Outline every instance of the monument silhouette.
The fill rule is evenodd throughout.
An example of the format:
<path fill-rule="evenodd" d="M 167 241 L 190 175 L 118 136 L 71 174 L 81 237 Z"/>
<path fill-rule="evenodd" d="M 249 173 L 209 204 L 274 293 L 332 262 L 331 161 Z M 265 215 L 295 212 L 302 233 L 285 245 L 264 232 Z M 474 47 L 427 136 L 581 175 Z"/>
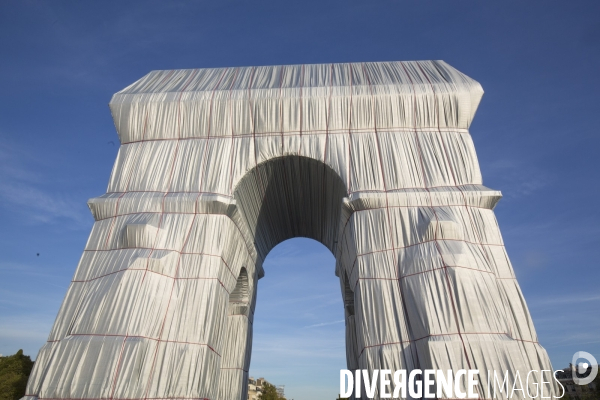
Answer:
<path fill-rule="evenodd" d="M 420 61 L 252 67 L 154 71 L 113 96 L 110 107 L 121 144 L 105 195 L 88 200 L 95 223 L 47 343 L 41 349 L 28 384 L 26 399 L 187 399 L 246 400 L 258 279 L 264 276 L 263 261 L 272 248 L 286 239 L 302 236 L 321 241 L 335 256 L 346 322 L 347 369 L 441 369 L 478 369 L 483 382 L 489 370 L 509 371 L 512 383 L 518 371 L 523 381 L 530 370 L 551 370 L 549 358 L 540 344 L 501 237 L 493 210 L 502 193 L 484 186 L 469 128 L 483 93 L 482 86 L 442 61 Z M 476 390 L 484 397 L 483 383 Z"/>

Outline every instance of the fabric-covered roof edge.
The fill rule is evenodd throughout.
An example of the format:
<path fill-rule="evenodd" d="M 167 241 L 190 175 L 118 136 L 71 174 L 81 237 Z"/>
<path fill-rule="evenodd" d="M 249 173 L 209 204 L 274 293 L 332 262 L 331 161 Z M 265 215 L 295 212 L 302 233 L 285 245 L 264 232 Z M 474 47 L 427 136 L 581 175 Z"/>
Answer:
<path fill-rule="evenodd" d="M 144 114 L 148 108 L 160 104 L 195 104 L 194 109 L 211 109 L 214 104 L 233 101 L 238 108 L 241 103 L 268 101 L 301 100 L 315 99 L 315 106 L 329 110 L 328 99 L 364 99 L 373 98 L 378 105 L 374 107 L 368 104 L 363 104 L 376 112 L 404 114 L 407 127 L 429 127 L 434 126 L 468 129 L 483 94 L 482 85 L 442 61 L 396 61 L 380 62 L 317 64 L 170 70 L 152 71 L 131 85 L 116 93 L 111 100 L 110 106 L 122 144 L 137 140 L 130 131 L 133 123 L 139 131 L 145 125 Z M 300 107 L 288 102 L 288 106 L 261 107 L 264 114 L 286 112 L 289 108 Z M 347 111 L 343 103 L 334 103 L 332 112 L 338 120 L 346 118 L 344 113 L 357 114 Z M 290 131 L 296 129 L 307 131 L 325 128 L 326 122 L 321 121 L 311 128 L 306 124 L 289 127 Z M 201 112 L 183 110 L 189 117 L 207 119 Z M 351 129 L 369 129 L 368 122 L 364 127 L 350 121 Z M 261 121 L 251 123 L 256 133 L 260 133 Z M 263 132 L 280 131 L 278 122 L 276 128 L 264 127 Z M 174 112 L 179 116 L 179 106 L 176 110 L 163 107 L 161 112 Z M 235 118 L 248 118 L 234 109 Z M 263 115 L 250 115 L 249 118 L 263 118 Z M 353 107 L 361 107 L 355 100 Z M 440 114 L 436 122 L 431 119 Z M 398 113 L 398 107 L 406 111 Z M 391 128 L 380 124 L 379 128 Z M 204 136 L 200 128 L 199 137 Z M 286 132 L 288 127 L 283 127 L 282 131 Z M 252 132 L 235 132 L 241 134 Z M 442 111 L 435 111 L 439 107 Z"/>

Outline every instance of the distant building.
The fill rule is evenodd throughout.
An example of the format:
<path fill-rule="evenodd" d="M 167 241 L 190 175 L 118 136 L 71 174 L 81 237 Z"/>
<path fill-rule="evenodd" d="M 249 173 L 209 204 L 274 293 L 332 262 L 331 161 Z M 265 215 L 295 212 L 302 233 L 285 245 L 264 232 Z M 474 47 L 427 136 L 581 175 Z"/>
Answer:
<path fill-rule="evenodd" d="M 248 400 L 258 400 L 259 396 L 262 391 L 263 386 L 267 383 L 273 384 L 269 382 L 262 377 L 257 379 L 253 378 L 254 377 L 249 377 L 248 382 Z M 277 385 L 276 388 L 277 392 L 281 397 L 285 398 L 284 391 L 285 385 Z"/>
<path fill-rule="evenodd" d="M 262 378 L 255 379 L 251 376 L 248 380 L 248 400 L 258 400 L 259 396 L 262 391 L 262 387 L 266 381 L 265 379 L 261 377 Z"/>
<path fill-rule="evenodd" d="M 558 381 L 562 384 L 565 390 L 565 395 L 568 395 L 572 398 L 577 398 L 592 391 L 596 390 L 596 382 L 594 381 L 586 385 L 579 385 L 574 383 L 573 378 L 573 373 L 577 374 L 576 376 L 581 377 L 588 376 L 591 372 L 592 367 L 590 365 L 587 370 L 584 374 L 578 374 L 574 368 L 570 363 L 570 366 L 562 370 L 558 370 L 556 373 L 556 377 Z"/>

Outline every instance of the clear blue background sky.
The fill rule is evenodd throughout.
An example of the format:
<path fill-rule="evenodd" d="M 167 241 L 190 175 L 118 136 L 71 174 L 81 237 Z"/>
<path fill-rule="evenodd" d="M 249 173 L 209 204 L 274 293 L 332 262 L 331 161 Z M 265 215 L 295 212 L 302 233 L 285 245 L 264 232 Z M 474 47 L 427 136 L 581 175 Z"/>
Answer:
<path fill-rule="evenodd" d="M 107 105 L 111 95 L 152 70 L 250 65 L 432 59 L 442 59 L 481 83 L 486 92 L 471 128 L 486 185 L 505 193 L 496 210 L 506 245 L 535 322 L 542 345 L 548 350 L 555 368 L 567 366 L 574 351 L 585 350 L 600 358 L 600 271 L 599 181 L 600 117 L 600 2 L 595 1 L 324 1 L 216 1 L 125 2 L 121 1 L 4 1 L 0 2 L 0 267 L 0 353 L 11 354 L 20 348 L 34 357 L 47 336 L 82 251 L 93 221 L 86 207 L 87 199 L 104 193 L 119 144 Z M 297 238 L 275 247 L 265 263 L 266 277 L 260 281 L 251 373 L 286 386 L 286 392 L 296 400 L 330 400 L 337 394 L 339 369 L 345 367 L 343 312 L 331 254 L 318 242 Z"/>

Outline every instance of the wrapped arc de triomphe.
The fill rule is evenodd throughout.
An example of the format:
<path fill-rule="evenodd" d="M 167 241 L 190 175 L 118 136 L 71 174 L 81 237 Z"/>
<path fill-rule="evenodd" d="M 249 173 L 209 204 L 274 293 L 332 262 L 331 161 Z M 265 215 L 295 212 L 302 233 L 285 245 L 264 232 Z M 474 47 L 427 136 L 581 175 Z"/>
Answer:
<path fill-rule="evenodd" d="M 551 369 L 549 358 L 538 342 L 534 326 L 505 249 L 493 211 L 501 192 L 484 187 L 469 127 L 483 93 L 479 84 L 442 61 L 426 61 L 249 67 L 155 71 L 114 95 L 109 105 L 121 143 L 106 194 L 88 201 L 95 222 L 81 259 L 46 344 L 41 349 L 28 384 L 26 399 L 186 399 L 245 400 L 258 281 L 264 274 L 262 264 L 270 250 L 285 239 L 301 236 L 320 241 L 335 255 L 346 321 L 347 369 L 478 369 L 483 382 L 488 370 L 509 371 L 511 382 L 518 370 L 523 378 L 531 370 Z"/>

